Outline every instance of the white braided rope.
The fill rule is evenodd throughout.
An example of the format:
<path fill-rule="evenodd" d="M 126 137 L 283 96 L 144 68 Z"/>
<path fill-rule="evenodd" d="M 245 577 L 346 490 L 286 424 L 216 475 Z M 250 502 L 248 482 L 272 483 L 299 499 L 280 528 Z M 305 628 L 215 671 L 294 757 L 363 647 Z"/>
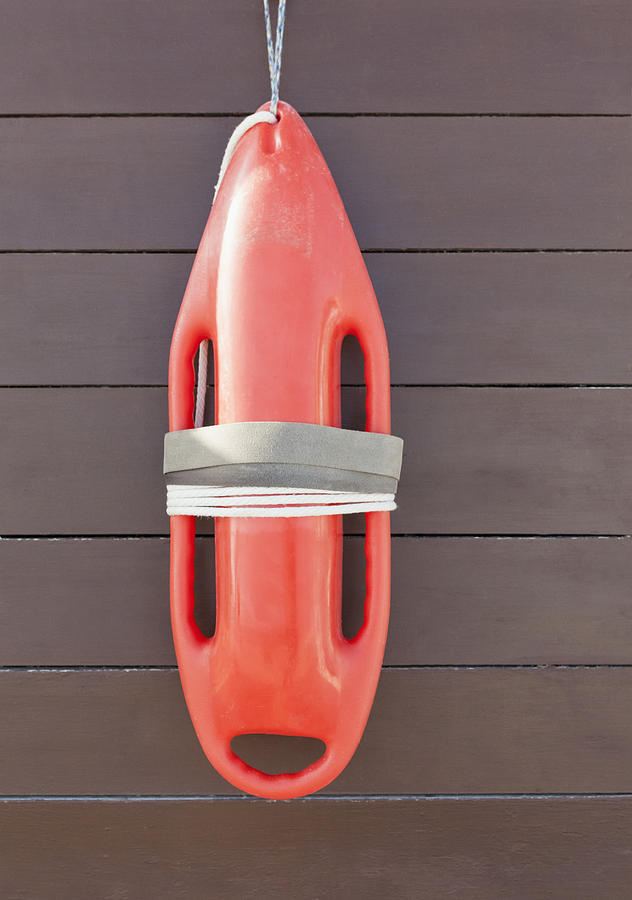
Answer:
<path fill-rule="evenodd" d="M 223 156 L 211 206 L 213 205 L 229 164 L 240 140 L 246 132 L 259 123 L 275 124 L 277 120 L 275 115 L 267 111 L 259 111 L 250 115 L 237 125 L 228 142 Z M 200 344 L 198 351 L 197 380 L 194 421 L 194 426 L 198 428 L 204 425 L 205 406 L 208 370 L 208 340 L 203 340 Z"/>
<path fill-rule="evenodd" d="M 213 486 L 177 485 L 167 485 L 167 515 L 190 515 L 204 517 L 268 517 L 281 518 L 332 515 L 378 511 L 390 511 L 396 508 L 393 493 L 369 493 L 326 491 L 290 488 L 255 488 L 251 487 L 227 488 Z"/>
<path fill-rule="evenodd" d="M 266 31 L 266 38 L 271 91 L 270 111 L 259 111 L 245 118 L 233 131 L 224 153 L 211 206 L 215 202 L 216 196 L 236 147 L 243 136 L 252 127 L 261 122 L 275 124 L 277 120 L 277 114 L 285 16 L 286 0 L 279 0 L 275 41 L 273 46 L 269 0 L 263 0 Z M 204 423 L 205 399 L 208 371 L 208 340 L 203 340 L 200 345 L 198 355 L 197 383 L 194 422 L 194 427 L 202 427 Z"/>
<path fill-rule="evenodd" d="M 269 0 L 263 0 L 266 31 L 266 38 L 271 90 L 270 110 L 276 117 L 279 97 L 279 89 L 285 15 L 286 0 L 279 0 L 277 16 L 277 25 L 274 46 L 272 40 L 272 31 L 269 4 Z"/>

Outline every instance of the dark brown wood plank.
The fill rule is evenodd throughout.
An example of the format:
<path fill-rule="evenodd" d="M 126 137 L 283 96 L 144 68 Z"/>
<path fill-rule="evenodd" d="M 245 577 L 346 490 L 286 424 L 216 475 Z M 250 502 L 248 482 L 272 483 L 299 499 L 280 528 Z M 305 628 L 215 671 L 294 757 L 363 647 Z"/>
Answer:
<path fill-rule="evenodd" d="M 628 713 L 632 702 L 632 671 L 628 668 L 425 669 L 385 669 L 365 735 L 350 765 L 325 791 L 330 794 L 631 793 L 632 720 Z M 236 793 L 209 765 L 196 740 L 182 697 L 176 670 L 150 670 L 0 671 L 0 693 L 5 714 L 0 740 L 0 793 L 4 795 L 220 795 Z M 251 759 L 277 759 L 282 768 L 301 767 L 302 752 L 291 744 L 271 751 L 268 742 L 251 745 Z"/>
<path fill-rule="evenodd" d="M 630 7 L 622 0 L 603 0 L 597 5 L 563 0 L 539 5 L 520 0 L 487 0 L 479 3 L 403 0 L 385 5 L 376 2 L 321 0 L 320 4 L 300 3 L 289 7 L 283 59 L 282 95 L 313 111 L 350 112 L 569 112 L 628 113 L 631 72 Z M 41 0 L 11 0 L 5 3 L 0 58 L 0 113 L 205 112 L 251 110 L 267 96 L 267 73 L 261 5 L 254 0 L 237 3 L 206 3 L 196 0 L 154 8 L 139 0 L 99 0 L 86 5 L 78 0 L 60 0 L 53 7 Z"/>
<path fill-rule="evenodd" d="M 323 117 L 307 120 L 333 172 L 362 248 L 538 248 L 628 249 L 632 247 L 632 184 L 629 177 L 630 127 L 627 118 L 397 117 L 388 119 Z M 12 175 L 0 185 L 0 248 L 22 250 L 72 249 L 190 249 L 196 246 L 206 219 L 220 158 L 236 118 L 97 118 L 8 118 L 0 120 L 1 159 Z"/>
<path fill-rule="evenodd" d="M 381 900 L 385 897 L 434 898 L 537 900 L 554 897 L 558 900 L 628 900 L 632 868 L 629 857 L 630 798 L 494 799 L 420 799 L 312 800 L 271 804 L 266 802 L 182 800 L 130 801 L 6 801 L 0 805 L 0 815 L 8 860 L 0 879 L 6 898 L 83 897 L 86 884 L 99 885 L 99 896 L 191 900 L 213 897 L 226 899 L 288 896 L 310 900 L 317 896 Z"/>
<path fill-rule="evenodd" d="M 406 439 L 398 509 L 391 519 L 394 534 L 628 534 L 632 532 L 632 470 L 628 461 L 632 439 L 632 392 L 627 389 L 397 388 L 393 390 L 393 431 Z M 6 437 L 0 446 L 0 487 L 4 501 L 0 511 L 0 533 L 7 535 L 165 534 L 168 528 L 161 471 L 162 439 L 166 424 L 166 390 L 161 388 L 14 389 L 0 391 L 0 409 Z M 360 419 L 361 390 L 344 388 L 345 422 L 353 427 Z M 359 531 L 364 525 L 349 518 L 349 528 Z"/>
<path fill-rule="evenodd" d="M 366 254 L 366 261 L 380 302 L 390 344 L 392 382 L 396 384 L 543 383 L 632 384 L 630 356 L 632 253 L 594 253 L 533 254 L 529 253 L 407 254 Z M 4 322 L 0 338 L 0 384 L 164 384 L 171 332 L 193 257 L 179 254 L 0 254 L 0 296 Z M 342 371 L 350 384 L 363 381 L 362 360 L 356 359 Z"/>
<path fill-rule="evenodd" d="M 430 539 L 394 538 L 392 545 L 392 593 L 391 622 L 385 657 L 386 665 L 579 664 L 632 664 L 632 625 L 628 612 L 632 567 L 631 539 Z M 167 539 L 149 539 L 5 540 L 0 543 L 0 566 L 6 603 L 0 606 L 0 659 L 4 665 L 101 666 L 174 665 L 169 615 Z M 345 544 L 344 621 L 351 627 L 360 622 L 363 597 L 363 541 L 349 537 Z M 196 566 L 200 623 L 212 622 L 214 603 L 213 550 L 208 541 L 200 538 Z M 95 611 L 107 609 L 107 613 L 95 628 Z"/>

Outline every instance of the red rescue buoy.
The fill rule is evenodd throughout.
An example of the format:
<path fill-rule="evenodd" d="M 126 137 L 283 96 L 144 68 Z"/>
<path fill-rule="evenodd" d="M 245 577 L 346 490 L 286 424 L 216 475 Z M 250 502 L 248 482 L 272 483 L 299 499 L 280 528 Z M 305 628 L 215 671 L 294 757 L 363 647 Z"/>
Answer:
<path fill-rule="evenodd" d="M 273 510 L 266 518 L 230 514 L 215 521 L 217 631 L 207 640 L 194 622 L 194 515 L 171 515 L 171 606 L 174 641 L 185 698 L 200 742 L 211 764 L 235 787 L 264 798 L 290 798 L 320 790 L 339 774 L 351 758 L 362 735 L 378 683 L 387 630 L 390 595 L 390 516 L 386 511 L 366 512 L 366 599 L 363 625 L 353 640 L 344 638 L 341 627 L 342 515 L 309 514 L 294 518 L 276 517 Z M 389 360 L 383 323 L 365 264 L 330 172 L 308 128 L 293 107 L 280 102 L 276 124 L 258 123 L 241 137 L 228 166 L 200 242 L 173 335 L 169 371 L 169 432 L 193 429 L 195 375 L 193 362 L 201 341 L 209 338 L 214 348 L 216 424 L 237 423 L 303 423 L 340 429 L 340 349 L 345 335 L 356 335 L 364 352 L 367 391 L 366 432 L 390 434 Z M 231 750 L 231 739 L 247 732 L 314 737 L 325 742 L 324 756 L 301 772 L 270 776 L 249 766 Z"/>

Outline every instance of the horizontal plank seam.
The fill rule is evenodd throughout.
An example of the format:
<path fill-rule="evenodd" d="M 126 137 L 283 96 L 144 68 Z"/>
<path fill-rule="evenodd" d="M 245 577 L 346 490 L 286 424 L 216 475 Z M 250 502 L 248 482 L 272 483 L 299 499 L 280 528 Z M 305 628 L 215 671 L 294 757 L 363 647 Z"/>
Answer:
<path fill-rule="evenodd" d="M 417 383 L 391 383 L 390 388 L 395 389 L 422 389 L 447 388 L 488 389 L 594 389 L 598 390 L 607 389 L 632 389 L 632 383 L 566 382 L 490 382 L 486 383 L 466 382 L 421 382 Z M 166 389 L 168 385 L 164 383 L 134 383 L 120 384 L 98 383 L 53 383 L 47 384 L 9 383 L 0 385 L 0 390 L 94 389 L 144 389 Z M 342 387 L 364 388 L 366 384 L 358 382 L 343 382 Z M 207 386 L 212 387 L 213 383 L 209 382 Z"/>
<path fill-rule="evenodd" d="M 502 670 L 561 670 L 632 669 L 632 663 L 570 663 L 500 664 L 481 663 L 483 664 L 434 664 L 382 665 L 382 671 L 402 671 L 437 670 L 454 672 L 459 671 Z M 91 672 L 120 672 L 125 673 L 148 672 L 175 672 L 179 668 L 175 665 L 47 665 L 18 665 L 0 666 L 0 674 L 14 672 L 45 674 L 57 674 Z"/>
<path fill-rule="evenodd" d="M 219 802 L 269 804 L 297 804 L 331 802 L 392 801 L 447 801 L 523 800 L 536 801 L 585 799 L 594 800 L 620 799 L 632 800 L 632 793 L 624 792 L 609 792 L 607 793 L 560 793 L 538 794 L 510 793 L 482 794 L 468 793 L 450 794 L 319 794 L 290 800 L 270 800 L 244 795 L 205 794 L 187 795 L 165 794 L 101 795 L 97 794 L 59 795 L 50 794 L 0 795 L 0 802 L 7 804 L 23 802 L 64 803 L 84 803 L 88 802 L 121 803 L 182 802 L 198 802 L 202 801 Z"/>
<path fill-rule="evenodd" d="M 520 247 L 507 248 L 495 247 L 462 247 L 433 248 L 417 247 L 379 248 L 361 248 L 361 252 L 365 254 L 443 254 L 576 254 L 621 254 L 632 253 L 632 248 L 604 248 Z M 114 255 L 195 255 L 197 248 L 129 248 L 119 249 L 102 247 L 100 248 L 4 248 L 0 249 L 0 255 Z"/>
<path fill-rule="evenodd" d="M 482 533 L 418 533 L 392 532 L 390 536 L 394 539 L 400 538 L 426 540 L 572 540 L 601 540 L 606 539 L 629 540 L 632 535 L 623 533 Z M 74 540 L 82 541 L 95 540 L 166 540 L 171 536 L 166 533 L 147 533 L 125 534 L 117 533 L 107 534 L 29 533 L 31 534 L 0 535 L 0 542 L 13 541 L 51 541 Z M 345 538 L 356 539 L 364 539 L 364 533 L 345 534 Z M 200 534 L 196 536 L 201 539 L 212 539 L 212 534 Z"/>
<path fill-rule="evenodd" d="M 632 118 L 632 113 L 598 113 L 594 112 L 576 113 L 552 112 L 547 113 L 529 112 L 503 112 L 497 111 L 475 112 L 430 112 L 362 111 L 358 112 L 350 111 L 337 112 L 323 111 L 309 111 L 301 110 L 300 115 L 305 118 L 337 118 L 341 119 L 368 118 L 527 118 L 543 119 L 560 118 L 581 118 Z M 151 118 L 243 118 L 253 113 L 253 109 L 241 111 L 197 112 L 102 112 L 64 113 L 57 112 L 41 113 L 0 113 L 0 119 L 92 119 Z"/>

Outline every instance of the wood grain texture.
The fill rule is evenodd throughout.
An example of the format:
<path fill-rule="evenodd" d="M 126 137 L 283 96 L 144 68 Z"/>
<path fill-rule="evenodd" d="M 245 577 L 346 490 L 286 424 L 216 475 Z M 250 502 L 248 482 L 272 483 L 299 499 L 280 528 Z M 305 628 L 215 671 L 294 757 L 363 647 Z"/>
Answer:
<path fill-rule="evenodd" d="M 3 801 L 0 816 L 9 861 L 0 877 L 3 895 L 21 900 L 83 896 L 86 884 L 98 885 L 98 897 L 150 900 L 203 900 L 207 898 L 255 900 L 290 895 L 298 900 L 342 896 L 366 900 L 435 898 L 537 900 L 628 900 L 632 868 L 629 855 L 630 798 L 584 799 L 420 799 L 314 800 L 280 803 L 182 800 L 107 802 L 91 801 Z"/>
<path fill-rule="evenodd" d="M 394 433 L 404 437 L 404 462 L 398 497 L 399 509 L 391 516 L 394 534 L 628 534 L 632 532 L 632 470 L 629 463 L 629 448 L 632 443 L 632 393 L 627 389 L 395 388 L 392 393 Z M 161 388 L 15 389 L 0 391 L 0 411 L 6 434 L 0 448 L 0 489 L 5 502 L 0 509 L 0 533 L 7 535 L 165 534 L 168 527 L 161 471 L 163 433 L 166 429 L 166 390 Z M 354 427 L 362 417 L 360 388 L 344 388 L 342 398 L 346 424 Z M 348 517 L 349 530 L 362 531 L 362 517 Z"/>
<path fill-rule="evenodd" d="M 393 384 L 559 383 L 632 384 L 630 283 L 632 279 L 632 253 L 544 254 L 518 253 L 365 254 L 389 338 Z M 0 334 L 0 383 L 12 385 L 132 384 L 165 384 L 171 331 L 192 262 L 191 255 L 169 254 L 0 254 L 0 297 L 4 325 Z M 362 361 L 354 357 L 342 371 L 347 383 L 363 382 Z"/>
<path fill-rule="evenodd" d="M 629 597 L 632 574 L 631 539 L 430 539 L 394 538 L 392 546 L 392 606 L 385 665 L 632 664 L 632 625 L 629 614 Z M 110 540 L 5 540 L 0 543 L 3 599 L 0 603 L 0 662 L 6 666 L 158 666 L 175 664 L 169 618 L 167 538 Z M 344 622 L 352 633 L 361 620 L 364 588 L 363 541 L 349 537 L 345 543 Z M 199 622 L 211 634 L 214 614 L 214 572 L 212 544 L 200 538 L 196 563 Z"/>
<path fill-rule="evenodd" d="M 623 0 L 603 0 L 597 5 L 560 0 L 550 3 L 530 3 L 525 0 L 453 0 L 449 5 L 439 0 L 397 0 L 386 5 L 376 2 L 321 0 L 320 4 L 295 3 L 288 11 L 281 94 L 312 111 L 614 113 L 628 113 L 632 50 L 630 8 Z M 0 82 L 0 113 L 215 112 L 251 110 L 267 97 L 267 73 L 261 5 L 254 0 L 231 3 L 194 0 L 157 7 L 145 0 L 100 0 L 86 4 L 78 0 L 61 0 L 53 7 L 38 0 L 9 0 L 4 5 Z"/>
<path fill-rule="evenodd" d="M 425 118 L 322 117 L 307 120 L 327 160 L 363 249 L 445 248 L 632 249 L 632 184 L 629 177 L 630 124 L 627 118 L 513 118 L 509 117 Z M 0 164 L 12 173 L 0 186 L 0 248 L 12 250 L 91 249 L 191 249 L 197 246 L 209 210 L 211 194 L 222 154 L 236 118 L 0 118 Z"/>
<path fill-rule="evenodd" d="M 628 668 L 568 668 L 466 669 L 432 668 L 428 669 L 388 669 L 383 672 L 371 716 L 359 748 L 344 772 L 324 791 L 329 794 L 377 794 L 632 793 L 632 720 L 628 712 L 632 701 L 632 671 Z M 5 718 L 0 740 L 0 795 L 220 795 L 237 793 L 207 762 L 196 739 L 182 697 L 178 674 L 175 670 L 0 671 L 0 692 Z M 279 748 L 262 739 L 251 744 L 251 758 L 268 765 L 270 759 L 289 769 L 302 759 L 302 749 L 283 742 Z"/>

